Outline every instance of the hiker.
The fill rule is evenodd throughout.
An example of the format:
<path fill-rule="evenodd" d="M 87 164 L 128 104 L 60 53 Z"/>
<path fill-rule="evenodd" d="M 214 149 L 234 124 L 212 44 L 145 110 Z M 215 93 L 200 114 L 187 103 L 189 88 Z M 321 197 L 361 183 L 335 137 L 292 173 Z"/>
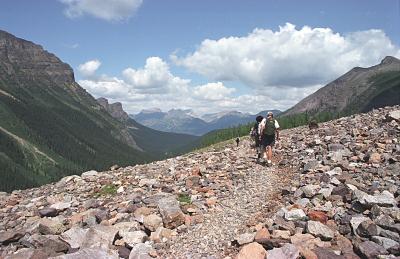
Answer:
<path fill-rule="evenodd" d="M 253 127 L 252 126 L 251 136 L 255 143 L 255 147 L 257 156 L 257 163 L 260 159 L 262 154 L 261 149 L 259 134 L 259 125 L 264 118 L 262 118 L 264 117 L 260 115 L 256 117 L 256 121 Z"/>
<path fill-rule="evenodd" d="M 239 142 L 240 140 L 238 136 L 236 139 L 237 148 L 239 146 Z"/>
<path fill-rule="evenodd" d="M 267 117 L 262 120 L 259 126 L 259 132 L 262 148 L 262 150 L 264 154 L 263 159 L 267 160 L 267 164 L 268 166 L 272 165 L 272 148 L 276 141 L 280 140 L 279 139 L 279 129 L 280 127 L 278 122 L 274 119 L 273 114 L 272 112 L 268 112 Z"/>

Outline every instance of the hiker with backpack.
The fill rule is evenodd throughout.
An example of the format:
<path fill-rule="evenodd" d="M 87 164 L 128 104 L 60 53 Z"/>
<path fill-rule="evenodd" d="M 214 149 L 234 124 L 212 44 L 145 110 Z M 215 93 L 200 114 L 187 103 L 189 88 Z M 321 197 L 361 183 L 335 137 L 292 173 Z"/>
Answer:
<path fill-rule="evenodd" d="M 261 142 L 262 150 L 264 154 L 263 159 L 267 160 L 267 164 L 268 166 L 272 165 L 272 147 L 274 146 L 275 142 L 279 140 L 279 129 L 280 127 L 278 122 L 274 119 L 273 114 L 272 112 L 268 112 L 267 117 L 262 120 L 259 126 L 259 133 Z"/>
<path fill-rule="evenodd" d="M 256 121 L 251 131 L 251 136 L 255 143 L 255 145 L 257 156 L 257 162 L 259 161 L 262 155 L 261 144 L 259 132 L 259 126 L 261 122 L 264 118 L 260 115 L 256 117 Z"/>

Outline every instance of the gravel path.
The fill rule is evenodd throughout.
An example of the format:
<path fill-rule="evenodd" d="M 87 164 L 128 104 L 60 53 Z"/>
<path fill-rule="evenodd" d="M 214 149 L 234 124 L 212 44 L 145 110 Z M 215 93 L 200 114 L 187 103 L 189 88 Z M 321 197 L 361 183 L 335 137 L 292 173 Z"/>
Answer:
<path fill-rule="evenodd" d="M 222 258 L 237 253 L 237 248 L 233 243 L 236 236 L 243 233 L 249 226 L 261 222 L 263 218 L 270 213 L 278 205 L 280 189 L 284 185 L 287 174 L 279 170 L 277 166 L 267 167 L 255 163 L 255 158 L 251 155 L 255 152 L 249 148 L 249 141 L 245 139 L 237 150 L 237 155 L 245 160 L 244 169 L 238 172 L 244 176 L 235 185 L 233 191 L 224 197 L 219 198 L 217 204 L 213 210 L 204 215 L 205 219 L 203 223 L 190 227 L 187 232 L 181 234 L 169 244 L 170 246 L 162 256 L 164 258 Z"/>

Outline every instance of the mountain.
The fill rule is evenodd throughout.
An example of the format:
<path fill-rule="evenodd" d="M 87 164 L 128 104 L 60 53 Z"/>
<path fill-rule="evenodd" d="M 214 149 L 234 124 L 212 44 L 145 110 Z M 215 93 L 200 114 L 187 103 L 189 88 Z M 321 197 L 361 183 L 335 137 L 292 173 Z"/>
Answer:
<path fill-rule="evenodd" d="M 400 60 L 394 57 L 388 56 L 383 59 L 380 64 L 367 68 L 356 67 L 337 79 L 305 98 L 293 107 L 286 111 L 283 115 L 290 115 L 308 112 L 306 113 L 316 114 L 326 112 L 346 115 L 361 112 L 366 112 L 372 109 L 391 105 L 400 104 Z"/>
<path fill-rule="evenodd" d="M 139 147 L 143 149 L 146 152 L 150 153 L 158 158 L 179 154 L 179 152 L 175 152 L 175 150 L 179 150 L 180 148 L 189 144 L 197 140 L 199 137 L 191 135 L 177 133 L 163 132 L 149 128 L 140 124 L 131 118 L 129 116 L 122 108 L 122 104 L 118 102 L 110 104 L 106 98 L 98 98 L 97 100 L 110 115 L 123 123 L 128 129 L 129 134 L 134 137 Z"/>
<path fill-rule="evenodd" d="M 122 113 L 119 104 L 111 105 L 109 112 L 81 87 L 75 81 L 73 71 L 70 66 L 38 45 L 16 37 L 4 31 L 0 31 L 0 190 L 11 190 L 41 185 L 58 179 L 69 174 L 76 174 L 89 169 L 103 170 L 114 164 L 129 165 L 146 162 L 161 158 L 161 153 L 166 152 L 166 147 L 171 144 L 174 149 L 180 142 L 168 135 L 141 126 Z M 168 141 L 163 143 L 154 136 L 161 136 Z M 113 117 L 118 117 L 129 122 L 129 128 L 127 123 Z M 194 138 L 187 136 L 186 140 Z"/>
<path fill-rule="evenodd" d="M 132 116 L 134 120 L 148 127 L 158 130 L 167 132 L 186 133 L 186 134 L 201 135 L 209 130 L 207 123 L 201 119 L 194 117 L 191 110 L 172 109 L 167 112 L 163 112 L 160 110 L 155 109 L 153 110 L 144 110 L 137 114 Z"/>
<path fill-rule="evenodd" d="M 221 129 L 248 123 L 254 121 L 257 115 L 266 115 L 267 111 L 264 111 L 254 115 L 247 113 L 243 113 L 236 111 L 220 112 L 218 113 L 206 114 L 198 118 L 194 116 L 192 110 L 187 110 L 173 109 L 167 112 L 163 112 L 159 109 L 154 109 L 150 110 L 143 110 L 139 113 L 135 115 L 131 115 L 135 120 L 144 125 L 154 129 L 170 132 L 175 132 L 186 133 L 196 135 L 202 135 L 217 129 Z M 282 112 L 278 110 L 273 110 L 274 114 L 278 115 Z"/>

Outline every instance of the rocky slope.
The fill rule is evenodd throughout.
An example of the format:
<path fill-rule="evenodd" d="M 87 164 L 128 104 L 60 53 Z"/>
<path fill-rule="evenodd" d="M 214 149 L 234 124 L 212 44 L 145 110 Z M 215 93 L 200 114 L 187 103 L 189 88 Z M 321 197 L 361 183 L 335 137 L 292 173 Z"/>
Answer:
<path fill-rule="evenodd" d="M 315 114 L 325 112 L 347 114 L 351 114 L 368 111 L 374 108 L 400 104 L 400 60 L 394 57 L 388 56 L 382 60 L 380 64 L 367 68 L 356 67 L 337 79 L 305 98 L 293 107 L 286 111 L 283 115 L 292 115 L 307 112 L 311 114 Z"/>
<path fill-rule="evenodd" d="M 319 128 L 311 130 L 303 127 L 283 131 L 277 148 L 273 167 L 265 167 L 255 163 L 255 155 L 248 140 L 243 141 L 237 149 L 231 141 L 207 150 L 148 164 L 122 168 L 114 167 L 104 172 L 88 171 L 79 176 L 68 176 L 56 183 L 29 190 L 0 194 L 0 257 L 9 258 L 231 258 L 379 258 L 396 258 L 400 253 L 399 243 L 400 225 L 400 177 L 400 106 L 394 106 L 321 124 Z"/>

